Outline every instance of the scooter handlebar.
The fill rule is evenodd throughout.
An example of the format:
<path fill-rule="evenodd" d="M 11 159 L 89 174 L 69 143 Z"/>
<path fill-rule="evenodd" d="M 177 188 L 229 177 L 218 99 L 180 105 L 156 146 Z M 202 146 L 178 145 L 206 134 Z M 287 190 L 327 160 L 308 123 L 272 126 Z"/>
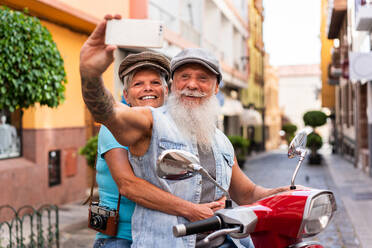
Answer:
<path fill-rule="evenodd" d="M 202 220 L 186 224 L 181 224 L 174 226 L 173 227 L 173 233 L 175 237 L 180 237 L 195 234 L 200 233 L 217 230 L 222 228 L 223 227 L 223 223 L 220 217 L 216 216 L 214 216 L 207 219 Z"/>

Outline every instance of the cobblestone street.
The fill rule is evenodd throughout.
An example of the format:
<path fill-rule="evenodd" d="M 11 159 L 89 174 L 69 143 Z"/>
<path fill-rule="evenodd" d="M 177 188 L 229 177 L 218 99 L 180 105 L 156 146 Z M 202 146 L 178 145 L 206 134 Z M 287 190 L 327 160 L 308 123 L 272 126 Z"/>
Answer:
<path fill-rule="evenodd" d="M 300 185 L 322 189 L 330 189 L 335 193 L 337 205 L 337 210 L 333 219 L 325 231 L 314 237 L 308 239 L 311 240 L 316 240 L 321 242 L 326 248 L 351 248 L 360 247 L 359 243 L 349 217 L 342 202 L 339 197 L 341 196 L 330 175 L 327 164 L 325 164 L 318 166 L 310 165 L 309 166 L 305 160 L 297 175 L 295 183 Z M 244 169 L 245 173 L 257 184 L 267 187 L 275 187 L 290 184 L 292 175 L 299 159 L 288 159 L 285 150 L 267 153 L 246 161 Z"/>

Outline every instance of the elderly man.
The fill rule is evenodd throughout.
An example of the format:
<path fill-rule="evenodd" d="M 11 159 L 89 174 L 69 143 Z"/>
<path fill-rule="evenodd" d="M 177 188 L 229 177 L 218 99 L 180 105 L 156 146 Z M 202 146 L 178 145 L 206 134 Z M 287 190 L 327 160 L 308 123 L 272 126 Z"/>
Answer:
<path fill-rule="evenodd" d="M 106 90 L 102 81 L 101 75 L 112 62 L 114 46 L 104 46 L 104 32 L 106 23 L 104 20 L 96 29 L 88 39 L 82 48 L 80 68 L 82 83 L 83 96 L 86 104 L 96 120 L 106 125 L 120 143 L 129 147 L 129 159 L 136 175 L 149 181 L 158 187 L 188 201 L 200 203 L 218 199 L 223 195 L 222 191 L 216 188 L 201 176 L 197 176 L 181 181 L 167 181 L 156 176 L 155 167 L 156 160 L 160 153 L 166 149 L 183 149 L 199 156 L 202 165 L 216 180 L 222 187 L 229 191 L 232 198 L 238 205 L 251 203 L 261 198 L 287 189 L 288 188 L 267 189 L 254 184 L 240 169 L 235 158 L 233 148 L 227 138 L 215 125 L 218 112 L 218 103 L 215 96 L 221 77 L 218 60 L 202 49 L 186 49 L 171 60 L 172 92 L 166 105 L 157 109 L 146 107 L 140 107 L 130 108 L 114 101 L 112 95 Z M 196 235 L 176 239 L 172 234 L 172 225 L 188 222 L 185 218 L 170 215 L 160 212 L 137 206 L 133 215 L 132 222 L 133 247 L 195 247 Z M 107 15 L 105 19 L 120 18 Z"/>
<path fill-rule="evenodd" d="M 106 248 L 119 246 L 123 248 L 130 247 L 132 239 L 131 230 L 131 221 L 133 212 L 135 208 L 134 202 L 148 208 L 160 211 L 172 215 L 182 216 L 191 221 L 199 220 L 211 216 L 213 212 L 223 207 L 223 202 L 212 202 L 201 204 L 195 204 L 184 200 L 160 189 L 143 179 L 135 176 L 128 159 L 127 148 L 118 143 L 107 128 L 102 125 L 98 137 L 98 152 L 96 168 L 97 173 L 96 175 L 100 199 L 100 205 L 114 209 L 117 207 L 119 191 L 121 196 L 118 229 L 116 236 L 109 236 L 99 232 L 96 237 L 96 241 L 94 247 Z M 168 93 L 167 82 L 170 76 L 170 62 L 168 58 L 159 53 L 146 51 L 141 53 L 128 55 L 121 63 L 119 69 L 119 76 L 123 84 L 123 94 L 128 104 L 133 107 L 138 106 L 150 106 L 155 108 L 163 105 Z"/>

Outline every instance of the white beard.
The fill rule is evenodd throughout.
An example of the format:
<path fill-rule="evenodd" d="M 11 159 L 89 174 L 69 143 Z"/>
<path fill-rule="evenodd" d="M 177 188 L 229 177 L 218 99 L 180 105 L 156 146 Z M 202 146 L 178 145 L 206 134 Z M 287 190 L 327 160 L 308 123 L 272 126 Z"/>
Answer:
<path fill-rule="evenodd" d="M 184 93 L 188 95 L 201 96 L 204 94 L 196 92 L 191 92 L 186 90 L 179 93 L 172 93 L 169 97 L 167 102 L 168 108 L 172 117 L 180 131 L 187 137 L 195 136 L 199 146 L 205 153 L 211 151 L 212 146 L 212 142 L 214 137 L 216 126 L 218 116 L 220 112 L 220 108 L 219 103 L 215 95 L 213 95 L 199 104 L 195 104 L 191 102 L 182 101 L 180 96 Z"/>

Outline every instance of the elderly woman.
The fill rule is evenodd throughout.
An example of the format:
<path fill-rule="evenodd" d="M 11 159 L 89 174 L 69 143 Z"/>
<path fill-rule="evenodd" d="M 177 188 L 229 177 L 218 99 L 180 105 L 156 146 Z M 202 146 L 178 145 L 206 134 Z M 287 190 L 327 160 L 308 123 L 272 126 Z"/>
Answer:
<path fill-rule="evenodd" d="M 118 143 L 108 129 L 102 125 L 98 137 L 98 152 L 96 168 L 97 172 L 96 178 L 97 180 L 100 199 L 100 206 L 105 206 L 113 209 L 117 209 L 119 191 L 121 196 L 120 203 L 118 231 L 116 237 L 108 236 L 102 233 L 97 233 L 94 248 L 121 247 L 130 247 L 132 242 L 131 227 L 131 219 L 136 203 L 144 206 L 148 208 L 160 211 L 173 215 L 182 216 L 191 221 L 207 218 L 213 215 L 213 212 L 224 206 L 220 201 L 202 204 L 196 204 L 186 201 L 160 189 L 146 181 L 140 178 L 135 176 L 128 160 L 128 149 Z M 143 53 L 129 55 L 122 61 L 119 70 L 119 76 L 124 86 L 123 95 L 128 104 L 133 107 L 149 106 L 157 108 L 163 104 L 168 94 L 167 82 L 170 74 L 169 60 L 162 54 L 151 52 L 141 52 Z"/>

